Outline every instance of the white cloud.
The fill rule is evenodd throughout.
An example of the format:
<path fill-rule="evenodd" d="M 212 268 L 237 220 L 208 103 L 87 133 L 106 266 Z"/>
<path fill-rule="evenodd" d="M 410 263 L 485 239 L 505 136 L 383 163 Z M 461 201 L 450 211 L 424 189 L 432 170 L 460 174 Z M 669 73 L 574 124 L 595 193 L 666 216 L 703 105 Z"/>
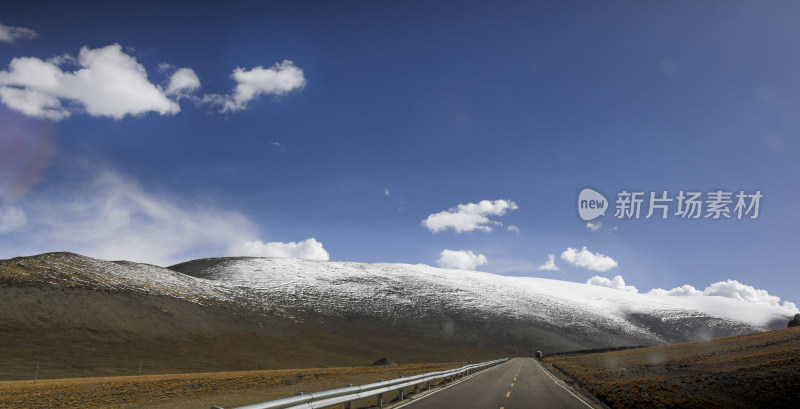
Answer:
<path fill-rule="evenodd" d="M 236 67 L 231 76 L 238 84 L 230 95 L 207 94 L 202 97 L 191 95 L 200 89 L 200 79 L 191 67 L 176 69 L 172 64 L 160 63 L 157 69 L 163 73 L 173 71 L 166 84 L 166 88 L 150 82 L 145 69 L 134 57 L 125 53 L 119 43 L 100 48 L 82 47 L 77 58 L 67 55 L 56 56 L 45 60 L 33 57 L 18 57 L 13 59 L 6 70 L 0 72 L 0 100 L 10 108 L 29 116 L 54 120 L 61 120 L 79 112 L 85 112 L 89 115 L 119 119 L 129 115 L 135 116 L 153 112 L 166 115 L 180 113 L 179 98 L 188 97 L 196 104 L 210 104 L 218 107 L 221 112 L 230 112 L 246 109 L 249 102 L 263 95 L 282 95 L 304 86 L 306 82 L 302 70 L 286 59 L 270 68 L 256 67 L 250 70 Z M 78 68 L 71 72 L 62 67 L 74 64 Z M 0 25 L 0 41 L 3 34 L 4 26 Z"/>
<path fill-rule="evenodd" d="M 388 197 L 390 196 L 390 190 L 388 188 L 384 188 L 384 195 Z"/>
<path fill-rule="evenodd" d="M 542 265 L 538 267 L 538 270 L 543 271 L 560 271 L 559 267 L 555 264 L 555 255 L 553 254 L 548 254 L 548 261 Z"/>
<path fill-rule="evenodd" d="M 86 161 L 78 159 L 68 173 L 76 179 L 17 200 L 14 207 L 0 207 L 0 235 L 11 232 L 16 235 L 14 239 L 4 238 L 0 256 L 14 256 L 54 251 L 68 251 L 108 260 L 122 259 L 165 266 L 195 258 L 231 255 L 287 257 L 328 260 L 329 255 L 320 242 L 313 238 L 295 242 L 262 242 L 256 239 L 257 231 L 253 223 L 239 212 L 217 208 L 212 205 L 185 201 L 168 194 L 145 188 L 138 182 L 115 171 L 94 165 L 86 165 Z"/>
<path fill-rule="evenodd" d="M 310 238 L 299 242 L 270 242 L 264 243 L 259 240 L 246 242 L 235 251 L 233 255 L 238 255 L 262 257 L 283 257 L 322 260 L 329 260 L 329 253 L 324 249 L 323 245 L 314 238 Z"/>
<path fill-rule="evenodd" d="M 182 68 L 175 71 L 171 76 L 166 89 L 166 95 L 184 95 L 198 90 L 201 84 L 199 78 L 193 70 L 189 68 Z"/>
<path fill-rule="evenodd" d="M 33 39 L 38 36 L 37 32 L 31 29 L 22 27 L 16 27 L 0 24 L 0 42 L 10 44 L 15 44 L 19 40 Z"/>
<path fill-rule="evenodd" d="M 649 291 L 650 294 L 655 294 L 673 296 L 698 296 L 703 295 L 703 292 L 698 290 L 694 287 L 688 284 L 680 287 L 676 287 L 669 291 L 659 288 Z"/>
<path fill-rule="evenodd" d="M 157 112 L 163 115 L 174 114 L 180 111 L 179 105 L 167 97 L 160 87 L 149 82 L 145 69 L 135 58 L 124 53 L 120 45 L 116 44 L 94 49 L 82 47 L 77 61 L 81 68 L 71 72 L 62 70 L 59 65 L 69 59 L 61 57 L 46 61 L 33 57 L 19 57 L 12 60 L 7 70 L 0 71 L 0 98 L 7 106 L 26 115 L 55 120 L 64 119 L 81 108 L 93 116 L 105 116 L 119 119 L 127 115 L 140 115 L 150 112 Z"/>
<path fill-rule="evenodd" d="M 8 206 L 0 209 L 0 233 L 7 233 L 25 226 L 27 222 L 26 214 L 21 209 L 14 207 Z"/>
<path fill-rule="evenodd" d="M 595 232 L 599 230 L 602 226 L 602 222 L 595 223 L 589 222 L 587 222 L 586 227 L 591 231 Z"/>
<path fill-rule="evenodd" d="M 520 229 L 518 226 L 514 225 L 510 225 L 507 227 L 508 231 L 510 231 L 516 233 L 518 236 L 520 233 Z"/>
<path fill-rule="evenodd" d="M 225 95 L 211 94 L 203 96 L 203 102 L 219 107 L 220 112 L 233 112 L 246 109 L 249 102 L 263 95 L 283 95 L 291 91 L 304 87 L 306 83 L 303 71 L 291 61 L 285 60 L 269 68 L 259 66 L 249 70 L 238 67 L 234 70 L 231 76 L 237 84 L 232 94 Z"/>
<path fill-rule="evenodd" d="M 762 305 L 780 307 L 797 311 L 797 306 L 791 302 L 784 302 L 782 306 L 780 303 L 780 297 L 770 295 L 766 290 L 757 289 L 751 286 L 743 284 L 735 280 L 728 279 L 727 281 L 714 283 L 707 287 L 702 293 L 707 296 L 720 296 L 742 300 Z"/>
<path fill-rule="evenodd" d="M 800 312 L 795 303 L 787 301 L 780 303 L 780 297 L 771 295 L 765 290 L 757 289 L 754 287 L 740 283 L 736 280 L 730 280 L 713 283 L 701 291 L 690 285 L 685 285 L 668 290 L 657 288 L 650 291 L 649 294 L 654 294 L 672 296 L 718 296 L 736 299 L 750 302 L 761 305 L 782 308 L 793 314 Z"/>
<path fill-rule="evenodd" d="M 162 62 L 157 65 L 159 73 L 160 72 L 168 72 L 174 70 L 177 68 L 173 65 L 165 62 Z"/>
<path fill-rule="evenodd" d="M 422 221 L 422 225 L 434 233 L 451 228 L 457 233 L 466 232 L 477 230 L 488 232 L 493 230 L 491 225 L 502 225 L 502 223 L 490 220 L 487 216 L 502 216 L 509 210 L 515 210 L 519 208 L 513 201 L 501 200 L 489 201 L 491 200 L 483 200 L 478 203 L 459 204 L 456 208 L 452 208 L 441 212 L 429 215 L 426 219 Z"/>
<path fill-rule="evenodd" d="M 586 284 L 605 287 L 611 288 L 615 289 L 634 293 L 638 293 L 638 289 L 635 287 L 626 285 L 624 279 L 619 274 L 612 279 L 609 279 L 604 277 L 598 276 L 594 276 L 587 280 Z"/>
<path fill-rule="evenodd" d="M 572 265 L 573 265 L 595 271 L 604 272 L 610 269 L 618 266 L 618 263 L 610 257 L 597 253 L 593 253 L 584 246 L 580 251 L 574 248 L 569 248 L 560 255 L 562 259 Z"/>
<path fill-rule="evenodd" d="M 671 296 L 718 296 L 746 301 L 756 304 L 784 309 L 789 314 L 795 314 L 799 312 L 796 304 L 792 302 L 786 301 L 782 303 L 780 297 L 771 295 L 765 290 L 761 290 L 734 280 L 728 280 L 711 284 L 702 291 L 697 289 L 691 285 L 685 285 L 668 290 L 658 288 L 650 290 L 648 294 Z M 639 292 L 636 287 L 626 285 L 622 276 L 618 275 L 611 279 L 599 276 L 595 276 L 586 281 L 587 284 L 613 288 L 635 293 Z"/>
<path fill-rule="evenodd" d="M 445 249 L 440 253 L 440 257 L 437 261 L 437 263 L 440 267 L 447 268 L 469 270 L 473 270 L 477 267 L 488 263 L 488 260 L 484 254 L 475 254 L 471 251 L 459 250 L 449 250 Z"/>
<path fill-rule="evenodd" d="M 240 213 L 180 200 L 168 195 L 147 190 L 134 180 L 107 169 L 72 170 L 74 174 L 79 173 L 80 185 L 67 184 L 29 196 L 17 202 L 27 214 L 27 224 L 19 230 L 21 239 L 2 250 L 9 255 L 55 251 L 69 251 L 104 259 L 124 259 L 161 265 L 167 265 L 193 258 L 228 254 L 229 250 L 256 237 L 254 225 Z"/>

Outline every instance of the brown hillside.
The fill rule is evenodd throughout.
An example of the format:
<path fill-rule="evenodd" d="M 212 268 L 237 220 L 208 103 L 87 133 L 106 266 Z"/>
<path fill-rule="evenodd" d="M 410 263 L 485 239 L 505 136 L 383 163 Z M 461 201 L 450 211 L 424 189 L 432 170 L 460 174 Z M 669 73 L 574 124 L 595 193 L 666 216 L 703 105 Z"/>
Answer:
<path fill-rule="evenodd" d="M 544 359 L 613 408 L 800 408 L 800 327 L 781 330 L 703 341 L 604 353 L 549 357 Z"/>
<path fill-rule="evenodd" d="M 329 319 L 323 320 L 275 313 L 246 311 L 233 304 L 207 302 L 200 297 L 186 299 L 172 296 L 170 288 L 159 282 L 144 288 L 132 278 L 110 274 L 115 267 L 125 268 L 125 263 L 106 262 L 66 253 L 53 253 L 44 255 L 0 261 L 0 380 L 26 380 L 38 375 L 39 379 L 92 376 L 138 375 L 140 365 L 143 374 L 153 374 L 362 365 L 368 365 L 386 355 L 399 363 L 446 362 L 486 359 L 512 355 L 513 351 L 499 347 L 461 344 L 458 339 L 421 341 L 417 338 L 388 327 L 362 322 Z"/>

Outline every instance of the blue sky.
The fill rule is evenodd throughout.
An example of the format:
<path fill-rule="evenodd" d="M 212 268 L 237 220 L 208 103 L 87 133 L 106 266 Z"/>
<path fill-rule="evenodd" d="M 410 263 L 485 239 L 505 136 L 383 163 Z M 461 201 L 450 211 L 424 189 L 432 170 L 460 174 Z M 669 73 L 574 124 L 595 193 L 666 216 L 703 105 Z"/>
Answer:
<path fill-rule="evenodd" d="M 701 291 L 713 283 L 735 280 L 756 296 L 798 301 L 797 266 L 798 195 L 800 107 L 800 4 L 792 2 L 726 2 L 682 1 L 657 3 L 531 2 L 269 2 L 92 4 L 5 2 L 0 9 L 0 190 L 0 258 L 67 249 L 91 256 L 166 264 L 201 257 L 252 254 L 318 257 L 351 261 L 438 264 L 444 250 L 472 252 L 453 255 L 456 264 L 485 271 L 584 282 L 597 275 L 611 279 L 618 275 L 641 292 L 690 285 Z M 590 185 L 613 200 L 619 191 L 762 191 L 759 219 L 752 220 L 614 219 L 612 209 L 594 232 L 577 216 L 577 192 Z M 421 223 L 432 214 L 490 200 L 487 229 L 433 231 Z M 559 270 L 539 270 L 551 254 Z M 573 258 L 585 246 L 587 263 Z M 499 212 L 499 199 L 515 205 Z M 602 270 L 606 256 L 617 264 Z M 101 73 L 121 74 L 106 81 Z"/>

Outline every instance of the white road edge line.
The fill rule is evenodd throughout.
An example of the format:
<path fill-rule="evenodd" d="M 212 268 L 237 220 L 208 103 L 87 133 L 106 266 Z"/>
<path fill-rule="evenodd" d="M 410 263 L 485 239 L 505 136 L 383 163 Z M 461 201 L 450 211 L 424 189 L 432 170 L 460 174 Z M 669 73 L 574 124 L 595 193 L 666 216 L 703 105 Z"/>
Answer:
<path fill-rule="evenodd" d="M 594 409 L 594 407 L 590 405 L 580 397 L 574 393 L 569 389 L 557 381 L 553 376 L 548 373 L 548 371 L 543 368 L 539 362 L 537 362 L 535 358 L 531 358 L 537 365 L 543 373 L 545 373 L 555 384 L 559 386 L 565 390 L 589 408 Z"/>
<path fill-rule="evenodd" d="M 506 363 L 502 363 L 504 364 L 497 365 L 487 370 L 478 372 L 471 375 L 451 384 L 433 391 L 429 393 L 417 398 L 401 404 L 397 406 L 392 407 L 392 409 L 399 409 L 406 406 L 414 403 L 444 390 L 452 386 L 454 386 L 481 374 L 487 373 Z M 513 358 L 506 362 L 507 363 L 514 359 Z"/>

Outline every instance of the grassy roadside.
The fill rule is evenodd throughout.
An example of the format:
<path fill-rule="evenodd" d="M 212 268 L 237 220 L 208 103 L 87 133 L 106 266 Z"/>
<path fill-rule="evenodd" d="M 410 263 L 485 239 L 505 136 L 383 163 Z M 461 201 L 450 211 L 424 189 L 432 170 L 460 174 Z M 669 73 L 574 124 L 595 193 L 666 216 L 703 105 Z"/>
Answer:
<path fill-rule="evenodd" d="M 458 367 L 466 363 L 434 363 L 371 367 L 346 367 L 187 374 L 40 380 L 34 385 L 32 381 L 14 381 L 0 382 L 0 408 L 86 408 L 173 408 L 177 409 L 206 408 L 216 405 L 228 408 L 292 396 L 297 392 L 310 392 L 336 388 L 351 384 L 357 385 L 422 373 Z"/>
<path fill-rule="evenodd" d="M 756 407 L 787 408 L 800 406 L 800 327 L 696 342 L 611 352 L 545 357 L 544 362 L 550 363 L 584 389 L 612 408 L 749 408 Z"/>

